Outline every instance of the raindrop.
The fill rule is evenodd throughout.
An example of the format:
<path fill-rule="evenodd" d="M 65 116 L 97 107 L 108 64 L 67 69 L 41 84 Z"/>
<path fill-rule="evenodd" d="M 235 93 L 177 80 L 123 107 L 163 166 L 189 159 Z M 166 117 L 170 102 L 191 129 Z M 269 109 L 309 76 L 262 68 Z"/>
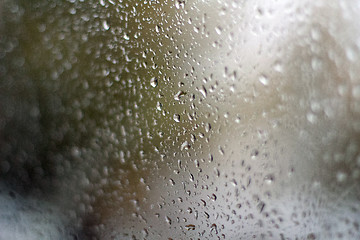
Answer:
<path fill-rule="evenodd" d="M 186 93 L 182 91 L 178 91 L 174 96 L 174 100 L 179 101 L 182 96 L 186 95 Z"/>
<path fill-rule="evenodd" d="M 278 62 L 276 62 L 274 66 L 274 70 L 277 72 L 281 72 L 279 73 L 283 72 L 283 67 L 282 63 Z"/>
<path fill-rule="evenodd" d="M 191 182 L 194 182 L 195 179 L 194 178 L 193 173 L 192 175 L 191 173 L 189 178 Z"/>
<path fill-rule="evenodd" d="M 171 178 L 170 177 L 169 181 L 172 186 L 176 185 L 175 184 L 175 181 Z"/>
<path fill-rule="evenodd" d="M 104 29 L 105 30 L 109 30 L 110 26 L 106 20 L 105 19 L 102 23 L 102 25 Z"/>
<path fill-rule="evenodd" d="M 185 4 L 185 0 L 176 0 L 175 3 L 176 10 L 177 9 L 184 8 Z"/>
<path fill-rule="evenodd" d="M 181 150 L 186 150 L 190 149 L 191 146 L 188 141 L 184 141 L 186 142 L 183 142 L 181 146 Z"/>
<path fill-rule="evenodd" d="M 261 214 L 262 211 L 263 213 L 263 211 L 265 207 L 265 203 L 261 201 L 262 202 L 258 203 L 257 208 Z"/>
<path fill-rule="evenodd" d="M 128 34 L 124 33 L 123 38 L 128 41 L 129 39 L 130 41 L 130 38 Z"/>
<path fill-rule="evenodd" d="M 256 159 L 256 158 L 259 154 L 259 150 L 256 149 L 252 150 L 252 151 L 250 155 L 252 159 Z"/>
<path fill-rule="evenodd" d="M 233 178 L 230 182 L 235 188 L 237 185 L 237 181 L 234 179 Z"/>
<path fill-rule="evenodd" d="M 212 224 L 211 227 L 210 233 L 211 232 L 213 232 L 214 230 L 215 234 L 218 234 L 217 225 L 216 224 Z"/>
<path fill-rule="evenodd" d="M 188 231 L 191 230 L 195 230 L 195 225 L 191 224 L 186 225 L 185 227 Z"/>
<path fill-rule="evenodd" d="M 162 110 L 162 106 L 163 106 L 161 102 L 157 102 L 156 107 L 157 110 L 160 111 Z"/>
<path fill-rule="evenodd" d="M 173 120 L 176 122 L 180 122 L 180 115 L 178 114 L 174 114 L 173 116 Z"/>
<path fill-rule="evenodd" d="M 218 35 L 221 35 L 222 33 L 222 28 L 218 26 L 214 28 L 216 29 L 215 30 Z"/>
<path fill-rule="evenodd" d="M 220 173 L 219 169 L 215 168 L 214 167 L 214 172 L 216 177 L 220 177 Z"/>
<path fill-rule="evenodd" d="M 155 77 L 154 77 L 150 79 L 150 85 L 155 88 L 156 87 L 158 86 L 158 79 Z"/>
<path fill-rule="evenodd" d="M 268 77 L 264 76 L 266 75 L 261 75 L 259 78 L 260 83 L 261 83 L 265 86 L 269 85 L 269 81 Z"/>
<path fill-rule="evenodd" d="M 267 174 L 264 178 L 264 182 L 269 185 L 271 185 L 274 181 L 275 177 L 274 179 L 274 175 L 270 174 L 268 176 Z"/>
<path fill-rule="evenodd" d="M 203 96 L 205 99 L 207 96 L 207 91 L 205 87 L 203 86 L 202 86 L 199 91 Z"/>
<path fill-rule="evenodd" d="M 167 216 L 165 218 L 166 224 L 167 222 L 170 226 L 172 224 L 172 220 Z"/>
<path fill-rule="evenodd" d="M 205 125 L 205 131 L 208 133 L 211 129 L 211 125 L 212 124 L 208 123 L 206 124 Z"/>
<path fill-rule="evenodd" d="M 210 196 L 209 197 L 212 201 L 216 201 L 217 200 L 217 196 L 214 194 L 213 194 Z"/>

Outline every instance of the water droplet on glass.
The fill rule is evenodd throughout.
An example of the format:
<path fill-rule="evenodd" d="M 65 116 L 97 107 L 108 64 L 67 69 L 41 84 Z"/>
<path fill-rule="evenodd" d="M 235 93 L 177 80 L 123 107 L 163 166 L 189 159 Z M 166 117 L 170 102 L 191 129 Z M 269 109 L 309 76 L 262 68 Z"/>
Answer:
<path fill-rule="evenodd" d="M 123 38 L 128 41 L 129 39 L 130 41 L 130 36 L 126 33 L 124 33 Z"/>
<path fill-rule="evenodd" d="M 195 230 L 195 225 L 191 224 L 189 224 L 185 226 L 187 230 Z"/>
<path fill-rule="evenodd" d="M 283 72 L 283 66 L 280 62 L 276 62 L 274 66 L 274 70 L 277 72 Z"/>
<path fill-rule="evenodd" d="M 213 232 L 214 230 L 215 234 L 218 234 L 217 225 L 216 224 L 212 224 L 211 227 L 210 233 L 211 232 Z"/>
<path fill-rule="evenodd" d="M 167 216 L 166 216 L 165 220 L 170 226 L 172 224 L 172 220 Z"/>
<path fill-rule="evenodd" d="M 194 178 L 193 174 L 190 174 L 189 178 L 191 182 L 194 182 L 195 178 Z"/>
<path fill-rule="evenodd" d="M 255 149 L 253 151 L 252 149 L 251 155 L 250 153 L 251 159 L 256 159 L 259 154 L 259 150 Z"/>
<path fill-rule="evenodd" d="M 150 79 L 150 85 L 155 88 L 156 87 L 158 86 L 158 82 L 157 78 L 154 77 Z"/>
<path fill-rule="evenodd" d="M 218 35 L 221 35 L 222 31 L 222 28 L 218 26 L 219 27 L 215 27 L 215 30 Z"/>
<path fill-rule="evenodd" d="M 170 177 L 169 181 L 172 186 L 176 185 L 175 184 L 175 181 L 171 178 Z"/>
<path fill-rule="evenodd" d="M 175 3 L 176 10 L 177 9 L 184 8 L 185 4 L 185 1 L 183 0 L 176 0 Z"/>
<path fill-rule="evenodd" d="M 191 146 L 188 141 L 184 141 L 186 142 L 183 142 L 181 146 L 181 150 L 186 150 L 190 149 Z"/>
<path fill-rule="evenodd" d="M 274 175 L 270 174 L 268 176 L 267 174 L 264 178 L 264 182 L 269 185 L 271 185 L 274 181 L 275 177 L 274 179 Z"/>
<path fill-rule="evenodd" d="M 233 178 L 230 182 L 234 187 L 237 186 L 237 181 L 234 179 Z"/>
<path fill-rule="evenodd" d="M 160 111 L 162 110 L 162 103 L 161 102 L 157 102 L 156 107 L 157 110 Z"/>
<path fill-rule="evenodd" d="M 174 114 L 173 116 L 173 120 L 176 122 L 180 122 L 180 115 L 178 114 Z"/>
<path fill-rule="evenodd" d="M 199 90 L 199 91 L 203 96 L 205 99 L 207 95 L 207 91 L 205 87 L 203 85 Z"/>
<path fill-rule="evenodd" d="M 106 20 L 105 19 L 102 23 L 102 25 L 104 29 L 105 30 L 109 30 L 110 26 Z"/>
<path fill-rule="evenodd" d="M 261 201 L 261 202 L 258 203 L 257 208 L 261 214 L 262 211 L 263 212 L 264 209 L 266 204 L 265 203 Z"/>
<path fill-rule="evenodd" d="M 266 86 L 269 85 L 269 80 L 265 75 L 261 75 L 259 78 L 260 83 L 261 83 Z"/>
<path fill-rule="evenodd" d="M 186 93 L 182 91 L 178 91 L 174 96 L 174 100 L 179 101 L 182 96 L 186 95 Z"/>

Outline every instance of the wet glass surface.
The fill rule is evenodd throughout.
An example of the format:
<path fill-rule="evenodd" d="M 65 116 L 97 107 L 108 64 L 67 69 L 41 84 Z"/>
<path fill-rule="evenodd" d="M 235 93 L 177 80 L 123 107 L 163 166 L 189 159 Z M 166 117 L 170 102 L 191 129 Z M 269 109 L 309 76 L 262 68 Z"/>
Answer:
<path fill-rule="evenodd" d="M 65 0 L 0 0 L 0 239 L 360 239 L 360 45 L 359 4 L 355 1 L 271 1 L 259 0 L 187 1 Z"/>

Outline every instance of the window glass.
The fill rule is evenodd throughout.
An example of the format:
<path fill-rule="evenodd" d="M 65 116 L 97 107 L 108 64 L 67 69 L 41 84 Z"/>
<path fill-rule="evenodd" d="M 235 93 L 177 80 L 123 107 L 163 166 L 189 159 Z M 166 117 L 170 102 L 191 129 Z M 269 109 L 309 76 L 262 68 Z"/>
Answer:
<path fill-rule="evenodd" d="M 0 239 L 351 239 L 360 238 L 360 58 L 359 4 L 355 1 L 280 1 L 250 0 L 173 1 L 83 0 L 0 0 Z"/>

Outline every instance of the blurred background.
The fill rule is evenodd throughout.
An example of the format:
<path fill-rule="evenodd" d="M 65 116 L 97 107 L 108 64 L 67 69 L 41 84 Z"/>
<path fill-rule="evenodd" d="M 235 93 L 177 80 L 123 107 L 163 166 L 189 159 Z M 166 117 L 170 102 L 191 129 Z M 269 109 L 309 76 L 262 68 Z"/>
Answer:
<path fill-rule="evenodd" d="M 0 239 L 360 239 L 360 124 L 360 88 L 359 69 L 360 28 L 357 15 L 360 5 L 353 1 L 271 1 L 259 0 L 177 1 L 53 0 L 0 0 Z"/>

